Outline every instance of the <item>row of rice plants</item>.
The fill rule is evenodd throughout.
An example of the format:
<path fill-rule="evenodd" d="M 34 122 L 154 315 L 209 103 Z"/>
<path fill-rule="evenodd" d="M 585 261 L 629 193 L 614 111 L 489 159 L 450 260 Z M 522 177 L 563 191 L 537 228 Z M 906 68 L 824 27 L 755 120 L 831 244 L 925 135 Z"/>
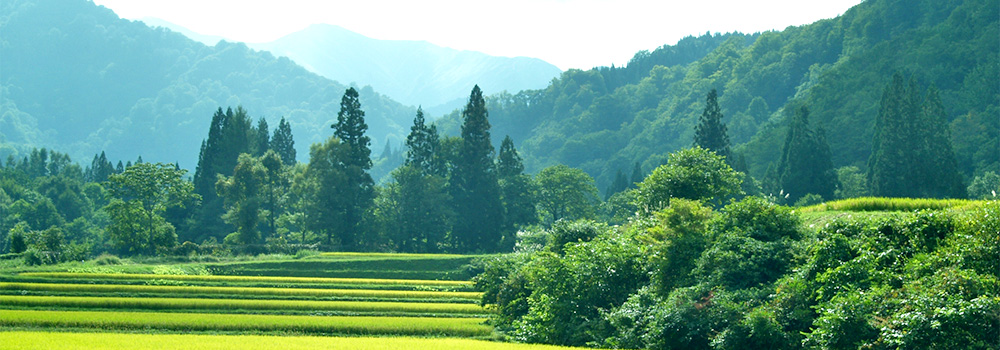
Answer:
<path fill-rule="evenodd" d="M 0 282 L 0 291 L 29 291 L 71 293 L 123 293 L 166 294 L 174 296 L 193 295 L 222 295 L 240 297 L 300 297 L 323 298 L 358 299 L 429 299 L 450 300 L 471 302 L 478 300 L 482 293 L 474 292 L 427 291 L 376 290 L 356 289 L 334 289 L 288 288 L 233 287 L 146 285 L 102 284 L 73 284 Z"/>
<path fill-rule="evenodd" d="M 291 277 L 271 276 L 238 276 L 216 275 L 167 275 L 145 274 L 95 273 L 51 272 L 27 272 L 19 274 L 19 276 L 61 279 L 76 279 L 145 280 L 163 280 L 209 282 L 244 283 L 272 283 L 295 284 L 327 284 L 350 285 L 389 285 L 419 287 L 471 287 L 472 283 L 468 281 L 388 279 L 358 278 Z"/>
<path fill-rule="evenodd" d="M 228 349 L 313 349 L 336 350 L 365 350 L 370 349 L 391 350 L 443 349 L 492 350 L 548 350 L 571 349 L 566 347 L 512 343 L 501 343 L 475 339 L 398 337 L 340 337 L 294 336 L 232 335 L 112 333 L 96 333 L 15 331 L 13 332 L 0 332 L 0 344 L 4 344 L 4 348 L 15 350 L 42 349 L 130 349 L 139 346 L 146 349 L 176 350 L 199 349 L 203 350 Z"/>
<path fill-rule="evenodd" d="M 487 311 L 475 304 L 381 302 L 351 301 L 271 300 L 215 299 L 177 298 L 90 297 L 62 296 L 36 296 L 0 295 L 0 305 L 7 307 L 36 308 L 84 308 L 136 310 L 211 310 L 228 312 L 241 311 L 298 311 L 385 314 L 413 314 L 484 315 Z"/>
<path fill-rule="evenodd" d="M 471 275 L 465 268 L 474 258 L 473 256 L 402 258 L 390 254 L 384 257 L 361 255 L 352 258 L 342 257 L 328 258 L 324 256 L 301 260 L 285 260 L 230 262 L 204 265 L 212 275 L 269 276 L 310 277 L 353 278 L 444 280 L 470 280 Z"/>
<path fill-rule="evenodd" d="M 870 197 L 860 197 L 833 201 L 797 209 L 802 212 L 831 211 L 911 211 L 928 209 L 937 210 L 966 207 L 970 207 L 981 205 L 984 201 L 957 199 L 902 198 Z"/>
<path fill-rule="evenodd" d="M 106 330 L 141 330 L 239 332 L 282 332 L 314 334 L 447 336 L 468 337 L 483 337 L 491 334 L 491 328 L 485 325 L 483 318 L 388 317 L 342 316 L 300 316 L 278 315 L 228 314 L 131 312 L 79 311 L 12 310 L 0 310 L 0 326 L 15 327 L 35 327 L 86 328 Z"/>

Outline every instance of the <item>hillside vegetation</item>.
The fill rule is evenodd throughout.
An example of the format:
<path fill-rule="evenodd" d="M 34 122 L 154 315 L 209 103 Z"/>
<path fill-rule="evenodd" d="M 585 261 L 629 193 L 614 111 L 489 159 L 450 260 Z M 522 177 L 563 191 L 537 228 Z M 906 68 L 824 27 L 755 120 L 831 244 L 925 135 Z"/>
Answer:
<path fill-rule="evenodd" d="M 134 159 L 140 155 L 150 162 L 179 162 L 183 168 L 195 169 L 201 140 L 214 112 L 220 106 L 241 106 L 254 112 L 252 119 L 266 118 L 273 127 L 281 117 L 287 118 L 297 139 L 298 154 L 307 156 L 309 144 L 325 139 L 337 115 L 339 98 L 348 87 L 310 72 L 288 59 L 249 49 L 245 44 L 222 42 L 215 46 L 207 46 L 165 29 L 151 29 L 143 23 L 121 19 L 110 10 L 84 0 L 37 1 L 33 0 L 13 0 L 0 3 L 0 28 L 4 33 L 0 47 L 3 63 L 0 67 L 0 104 L 4 105 L 0 123 L 3 147 L 0 158 L 12 154 L 23 157 L 34 147 L 46 147 L 64 150 L 76 159 L 89 159 L 93 154 L 105 151 L 115 159 Z M 358 89 L 368 112 L 369 132 L 375 144 L 381 146 L 391 139 L 397 144 L 406 137 L 406 126 L 415 111 L 367 87 Z"/>
<path fill-rule="evenodd" d="M 999 9 L 996 1 L 980 0 L 913 1 L 878 0 L 862 2 L 841 16 L 806 25 L 752 35 L 740 34 L 711 34 L 683 39 L 675 45 L 637 54 L 627 66 L 567 71 L 545 89 L 494 95 L 487 102 L 497 134 L 510 134 L 521 152 L 529 173 L 557 163 L 580 168 L 593 176 L 602 189 L 613 181 L 617 171 L 629 172 L 637 161 L 646 173 L 664 162 L 666 154 L 691 145 L 695 123 L 705 106 L 704 95 L 716 88 L 735 153 L 744 157 L 750 174 L 759 180 L 769 176 L 767 168 L 778 165 L 789 114 L 799 105 L 809 106 L 812 124 L 825 130 L 834 166 L 865 168 L 871 149 L 875 122 L 882 91 L 896 72 L 914 80 L 920 87 L 937 87 L 950 125 L 953 146 L 966 181 L 985 172 L 1000 170 L 1000 90 L 995 79 L 1000 74 Z M 457 135 L 457 114 L 451 114 L 439 123 L 444 132 Z"/>

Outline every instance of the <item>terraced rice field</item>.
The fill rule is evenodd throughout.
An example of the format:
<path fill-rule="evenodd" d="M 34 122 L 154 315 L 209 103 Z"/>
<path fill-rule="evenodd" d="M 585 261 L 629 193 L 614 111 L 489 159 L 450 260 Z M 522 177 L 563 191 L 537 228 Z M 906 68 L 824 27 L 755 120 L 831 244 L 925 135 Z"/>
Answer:
<path fill-rule="evenodd" d="M 212 274 L 179 274 L 123 273 L 119 271 L 60 271 L 13 273 L 0 271 L 0 348 L 133 348 L 139 344 L 144 348 L 244 349 L 253 344 L 252 348 L 401 348 L 412 349 L 435 348 L 547 348 L 487 341 L 493 330 L 485 322 L 490 313 L 476 304 L 481 294 L 474 291 L 461 265 L 467 264 L 473 257 L 454 255 L 427 255 L 359 254 L 325 254 L 310 260 L 232 262 L 168 269 L 172 271 L 207 271 Z M 374 276 L 361 276 L 360 271 L 382 269 Z M 120 270 L 151 270 L 130 265 Z M 283 272 L 269 275 L 277 268 Z"/>

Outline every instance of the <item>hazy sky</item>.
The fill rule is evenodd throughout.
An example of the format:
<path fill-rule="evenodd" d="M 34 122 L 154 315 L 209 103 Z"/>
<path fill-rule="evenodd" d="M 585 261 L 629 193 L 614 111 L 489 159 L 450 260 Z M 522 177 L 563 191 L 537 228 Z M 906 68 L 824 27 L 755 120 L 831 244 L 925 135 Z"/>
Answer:
<path fill-rule="evenodd" d="M 525 0 L 484 1 L 470 0 L 355 0 L 351 1 L 283 0 L 93 0 L 127 19 L 155 17 L 180 25 L 201 34 L 221 36 L 233 41 L 267 42 L 317 23 L 335 24 L 372 38 L 391 40 L 421 40 L 456 49 L 478 51 L 497 56 L 524 56 L 541 58 L 563 69 L 625 64 L 636 52 L 674 43 L 685 36 L 706 33 L 739 31 L 745 33 L 781 29 L 839 15 L 863 0 Z"/>

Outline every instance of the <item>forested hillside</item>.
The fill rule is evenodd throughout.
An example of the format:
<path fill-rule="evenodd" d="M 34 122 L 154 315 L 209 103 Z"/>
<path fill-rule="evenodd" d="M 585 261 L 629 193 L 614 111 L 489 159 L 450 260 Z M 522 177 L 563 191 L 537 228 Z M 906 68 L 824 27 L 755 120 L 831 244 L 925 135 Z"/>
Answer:
<path fill-rule="evenodd" d="M 210 47 L 164 29 L 152 29 L 141 23 L 120 19 L 110 10 L 84 0 L 37 1 L 33 0 L 13 0 L 0 3 L 0 101 L 3 107 L 0 123 L 3 145 L 2 157 L 15 152 L 20 159 L 33 147 L 47 147 L 67 151 L 75 159 L 87 159 L 104 150 L 112 159 L 134 159 L 141 154 L 148 161 L 179 162 L 182 168 L 194 169 L 200 145 L 213 114 L 221 106 L 242 106 L 251 111 L 253 120 L 264 117 L 274 126 L 282 116 L 287 118 L 298 140 L 298 155 L 308 155 L 308 145 L 327 139 L 339 108 L 339 98 L 347 87 L 311 73 L 287 59 L 252 50 L 241 44 L 223 43 Z M 389 139 L 401 144 L 414 111 L 366 87 L 360 89 L 360 98 L 366 106 L 370 135 L 375 145 L 381 147 Z"/>
<path fill-rule="evenodd" d="M 873 0 L 859 4 L 838 18 L 756 35 L 731 34 L 688 37 L 675 45 L 637 54 L 627 66 L 565 72 L 546 89 L 494 95 L 487 102 L 497 135 L 510 134 L 521 151 L 529 173 L 556 163 L 581 168 L 597 179 L 600 189 L 612 182 L 619 171 L 629 172 L 637 161 L 646 173 L 662 163 L 668 153 L 691 145 L 697 119 L 705 107 L 705 95 L 712 89 L 718 89 L 718 101 L 737 157 L 744 157 L 750 174 L 765 183 L 776 181 L 774 172 L 781 154 L 789 118 L 796 105 L 809 108 L 811 127 L 824 130 L 835 168 L 853 166 L 864 170 L 871 151 L 875 120 L 883 90 L 897 72 L 923 90 L 937 88 L 950 127 L 952 144 L 965 182 L 987 171 L 1000 171 L 1000 90 L 995 77 L 1000 76 L 999 3 L 987 0 L 906 1 L 896 0 Z M 457 134 L 457 112 L 439 122 L 444 133 Z"/>

